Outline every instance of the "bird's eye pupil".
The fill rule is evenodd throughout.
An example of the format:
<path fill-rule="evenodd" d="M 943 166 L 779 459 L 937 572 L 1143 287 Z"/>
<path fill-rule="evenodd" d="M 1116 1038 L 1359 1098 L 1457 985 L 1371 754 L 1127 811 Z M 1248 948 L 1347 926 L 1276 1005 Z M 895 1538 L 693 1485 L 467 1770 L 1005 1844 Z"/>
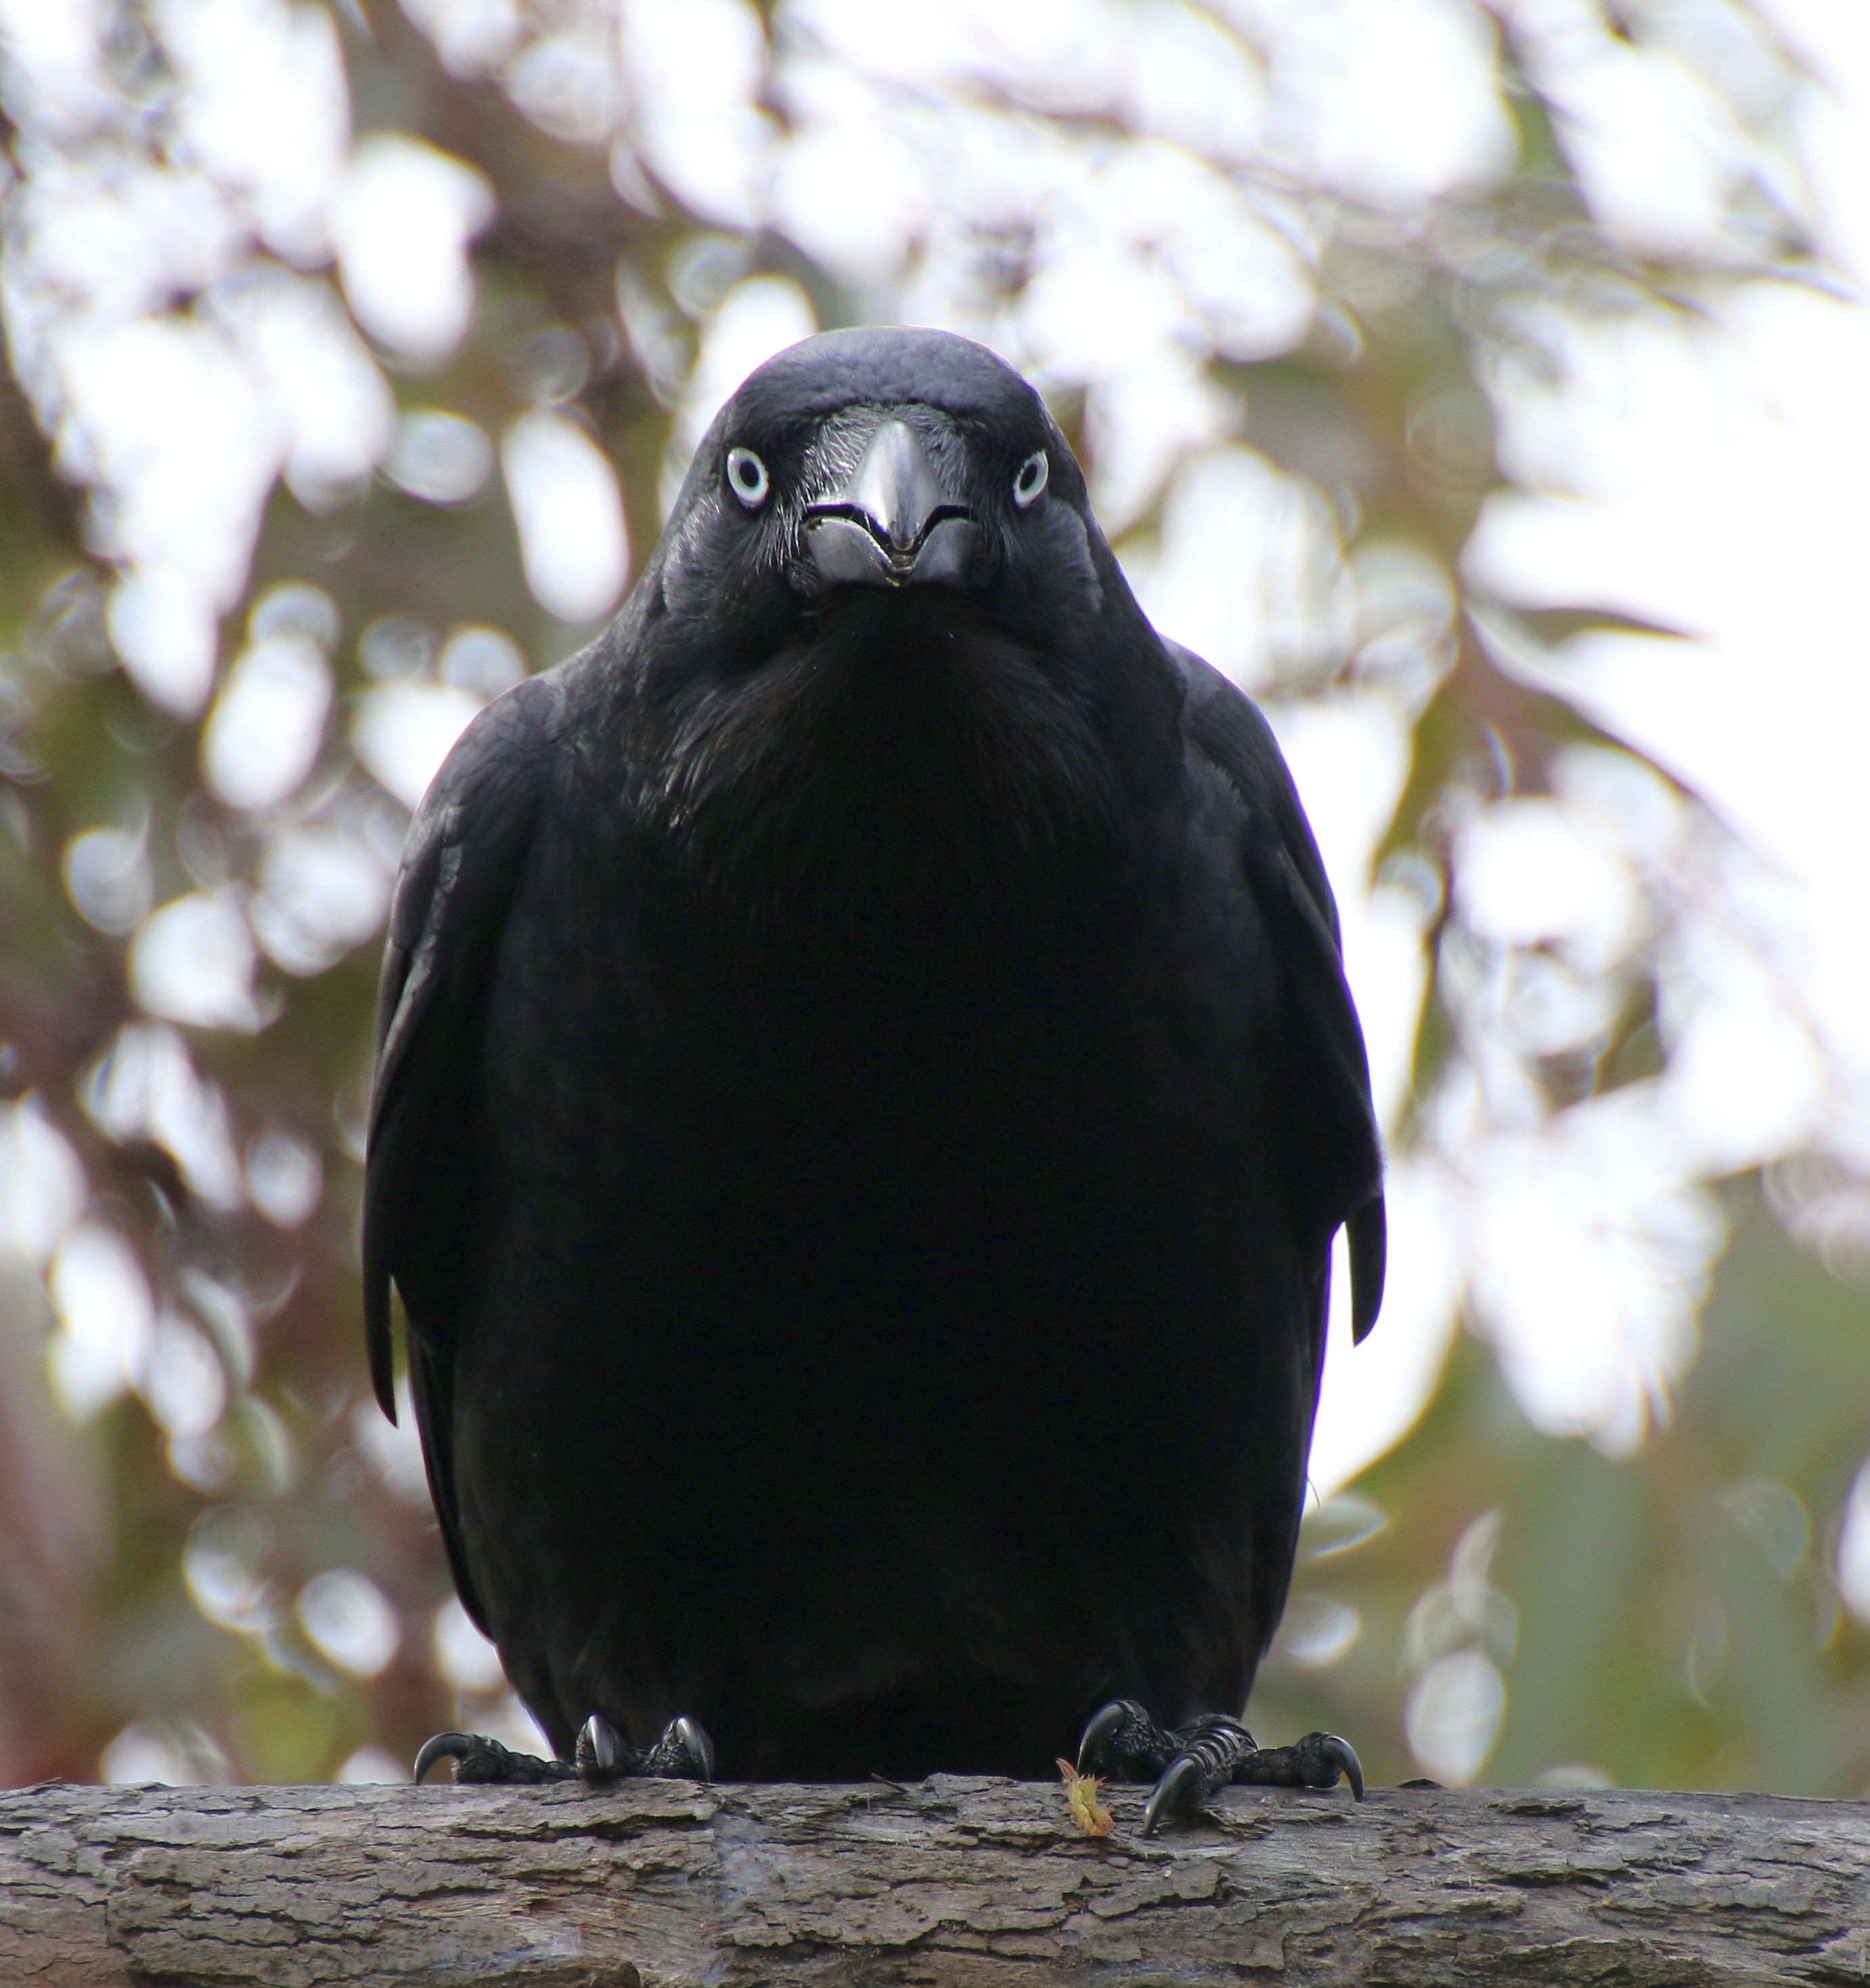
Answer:
<path fill-rule="evenodd" d="M 1049 473 L 1049 462 L 1044 450 L 1035 451 L 1021 466 L 1015 479 L 1013 494 L 1016 505 L 1023 509 L 1034 502 L 1046 487 Z"/>
<path fill-rule="evenodd" d="M 728 479 L 737 498 L 749 510 L 758 509 L 763 503 L 769 489 L 769 476 L 763 460 L 753 451 L 744 447 L 737 447 L 729 451 L 725 464 Z"/>

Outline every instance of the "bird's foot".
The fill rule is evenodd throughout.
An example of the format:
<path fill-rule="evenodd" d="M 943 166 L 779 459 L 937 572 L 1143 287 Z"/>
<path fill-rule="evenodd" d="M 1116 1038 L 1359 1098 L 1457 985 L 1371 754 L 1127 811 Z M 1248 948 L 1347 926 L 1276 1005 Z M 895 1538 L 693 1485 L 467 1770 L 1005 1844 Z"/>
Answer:
<path fill-rule="evenodd" d="M 671 1721 L 657 1740 L 643 1749 L 630 1746 L 604 1716 L 593 1713 L 580 1729 L 572 1762 L 519 1753 L 485 1736 L 446 1732 L 434 1735 L 421 1746 L 414 1765 L 414 1778 L 419 1783 L 438 1761 L 450 1758 L 455 1763 L 455 1780 L 463 1783 L 522 1784 L 577 1780 L 601 1786 L 624 1777 L 680 1778 L 708 1782 L 714 1772 L 713 1747 L 705 1730 L 693 1719 L 681 1716 Z"/>
<path fill-rule="evenodd" d="M 1165 1730 L 1136 1702 L 1121 1699 L 1105 1706 L 1088 1724 L 1080 1743 L 1077 1764 L 1081 1773 L 1114 1772 L 1127 1780 L 1154 1777 L 1155 1783 L 1145 1810 L 1142 1834 L 1151 1835 L 1165 1820 L 1197 1811 L 1222 1787 L 1233 1783 L 1327 1790 L 1346 1779 L 1357 1799 L 1363 1798 L 1361 1764 L 1348 1743 L 1336 1735 L 1314 1731 L 1289 1747 L 1260 1749 L 1243 1723 L 1225 1714 L 1206 1715 L 1174 1729 Z"/>
<path fill-rule="evenodd" d="M 446 1731 L 431 1736 L 421 1746 L 414 1763 L 414 1780 L 420 1783 L 436 1763 L 447 1758 L 455 1762 L 454 1779 L 459 1783 L 534 1783 L 577 1778 L 579 1770 L 573 1763 L 518 1752 L 485 1735 Z"/>
<path fill-rule="evenodd" d="M 631 1747 L 601 1715 L 592 1714 L 580 1729 L 575 1750 L 576 1772 L 589 1783 L 600 1784 L 624 1777 L 672 1778 L 707 1782 L 713 1778 L 715 1767 L 714 1746 L 706 1732 L 696 1721 L 685 1716 L 671 1720 L 657 1740 L 641 1749 Z"/>

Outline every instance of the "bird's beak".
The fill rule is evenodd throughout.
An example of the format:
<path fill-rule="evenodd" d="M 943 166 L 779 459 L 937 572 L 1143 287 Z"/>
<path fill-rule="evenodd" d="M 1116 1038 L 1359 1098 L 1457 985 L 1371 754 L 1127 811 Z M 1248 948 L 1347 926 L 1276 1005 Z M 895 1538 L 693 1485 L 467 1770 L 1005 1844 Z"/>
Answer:
<path fill-rule="evenodd" d="M 842 486 L 807 509 L 804 518 L 806 546 L 817 575 L 827 585 L 849 584 L 894 587 L 925 583 L 962 583 L 977 538 L 977 527 L 966 505 L 945 498 L 921 440 L 912 427 L 901 420 L 888 420 L 875 430 L 855 471 Z"/>

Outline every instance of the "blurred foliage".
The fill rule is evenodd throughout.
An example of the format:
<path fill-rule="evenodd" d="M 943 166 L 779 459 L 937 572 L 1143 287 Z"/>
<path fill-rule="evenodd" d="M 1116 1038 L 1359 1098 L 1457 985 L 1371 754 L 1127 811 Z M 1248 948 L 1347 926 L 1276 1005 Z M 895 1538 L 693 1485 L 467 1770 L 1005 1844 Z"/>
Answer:
<path fill-rule="evenodd" d="M 1787 1240 L 1750 1179 L 1727 1187 L 1732 1240 L 1703 1316 L 1703 1345 L 1668 1426 L 1632 1459 L 1610 1459 L 1587 1442 L 1552 1440 L 1528 1425 L 1483 1346 L 1463 1338 L 1431 1408 L 1405 1442 L 1363 1476 L 1352 1496 L 1313 1514 L 1291 1611 L 1300 1618 L 1319 1601 L 1355 1611 L 1364 1630 L 1341 1662 L 1315 1671 L 1276 1655 L 1262 1675 L 1253 1712 L 1269 1729 L 1353 1730 L 1376 1779 L 1418 1773 L 1405 1733 L 1409 1689 L 1436 1661 L 1476 1651 L 1499 1665 L 1507 1682 L 1506 1714 L 1482 1779 L 1506 1786 L 1537 1780 L 1858 1795 L 1870 1780 L 1870 1638 L 1842 1608 L 1829 1570 L 1837 1537 L 1813 1516 L 1837 1513 L 1862 1459 L 1870 1351 L 1865 1300 Z M 1350 1553 L 1333 1550 L 1360 1500 L 1382 1529 Z"/>
<path fill-rule="evenodd" d="M 194 1063 L 225 1096 L 238 1146 L 283 1131 L 319 1153 L 325 1191 L 299 1226 L 205 1199 L 159 1141 L 108 1137 L 83 1103 L 101 1058 L 137 1011 L 127 984 L 127 942 L 79 916 L 60 876 L 71 838 L 104 822 L 144 833 L 157 904 L 228 879 L 252 883 L 278 823 L 360 819 L 393 841 L 404 817 L 357 768 L 335 723 L 318 767 L 286 808 L 259 820 L 221 805 L 201 786 L 198 725 L 163 716 L 113 666 L 103 623 L 106 565 L 88 552 L 79 493 L 58 479 L 29 408 L 0 380 L 0 1094 L 36 1097 L 84 1165 L 92 1214 L 134 1241 L 157 1293 L 205 1331 L 225 1368 L 230 1405 L 208 1435 L 172 1440 L 134 1392 L 74 1425 L 46 1381 L 47 1300 L 26 1265 L 0 1286 L 0 1777 L 93 1777 L 113 1740 L 137 1725 L 205 1777 L 317 1780 L 371 1746 L 404 1761 L 431 1730 L 499 1716 L 499 1685 L 458 1658 L 451 1682 L 431 1633 L 449 1587 L 408 1437 L 380 1423 L 364 1391 L 355 1251 L 376 944 L 301 978 L 262 965 L 264 1029 L 185 1030 Z M 1554 1772 L 1641 1783 L 1857 1794 L 1870 1777 L 1870 1634 L 1842 1611 L 1830 1572 L 1838 1511 L 1862 1457 L 1870 1361 L 1865 1300 L 1790 1242 L 1750 1177 L 1726 1186 L 1732 1239 L 1703 1317 L 1703 1346 L 1666 1426 L 1628 1459 L 1533 1430 L 1480 1339 L 1462 1337 L 1431 1408 L 1405 1442 L 1311 1519 L 1289 1628 L 1251 1708 L 1263 1737 L 1323 1725 L 1352 1735 L 1378 1780 L 1419 1772 L 1405 1730 L 1412 1692 L 1435 1665 L 1485 1656 L 1507 1694 L 1487 1777 L 1515 1782 Z M 1640 263 L 1594 228 L 1552 138 L 1550 108 L 1508 65 L 1521 161 L 1500 186 L 1443 200 L 1411 227 L 1343 202 L 1332 218 L 1314 333 L 1296 352 L 1215 372 L 1242 401 L 1241 438 L 1325 493 L 1348 549 L 1402 536 L 1452 570 L 1497 470 L 1487 381 L 1504 351 L 1535 347 L 1540 301 L 1588 313 L 1690 309 L 1740 268 Z M 539 367 L 570 354 L 565 405 L 616 464 L 637 560 L 655 541 L 672 401 L 698 338 L 695 305 L 671 279 L 696 242 L 720 243 L 735 279 L 772 269 L 802 284 L 827 326 L 857 314 L 852 298 L 785 239 L 704 228 L 663 188 L 654 215 L 617 198 L 603 149 L 547 137 L 492 83 L 457 80 L 401 11 L 336 5 L 357 130 L 416 132 L 488 176 L 499 212 L 472 249 L 478 301 L 470 334 L 439 367 L 392 367 L 401 404 L 452 409 L 495 433 L 540 397 Z M 533 602 L 499 478 L 455 509 L 418 502 L 382 477 L 323 513 L 275 493 L 252 569 L 249 605 L 278 581 L 313 581 L 338 604 L 340 699 L 367 688 L 359 638 L 384 616 L 503 628 L 543 668 L 588 637 Z M 1417 723 L 1412 773 L 1383 846 L 1445 870 L 1450 786 L 1539 791 L 1552 752 L 1589 733 L 1574 714 L 1494 669 L 1467 621 Z M 347 1672 L 323 1654 L 295 1598 L 330 1569 L 359 1572 L 391 1601 L 401 1640 L 374 1676 Z M 1453 1036 L 1432 992 L 1420 1041 L 1416 1094 L 1427 1096 Z M 1746 269 L 1797 263 L 1797 240 L 1768 213 Z M 619 268 L 660 344 L 646 353 L 619 323 Z M 1293 688 L 1327 687 L 1349 664 L 1326 654 Z M 1585 1084 L 1618 1082 L 1641 1064 L 1603 1056 Z M 1556 641 L 1577 620 L 1526 619 L 1532 638 Z"/>

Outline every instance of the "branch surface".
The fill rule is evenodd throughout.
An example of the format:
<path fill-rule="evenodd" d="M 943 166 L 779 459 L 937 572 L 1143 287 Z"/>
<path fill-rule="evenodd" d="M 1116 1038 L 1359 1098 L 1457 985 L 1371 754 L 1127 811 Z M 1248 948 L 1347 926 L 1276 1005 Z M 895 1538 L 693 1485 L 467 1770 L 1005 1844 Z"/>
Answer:
<path fill-rule="evenodd" d="M 1870 1807 L 1757 1796 L 1377 1790 L 1360 1807 L 1336 1796 L 1230 1789 L 1204 1821 L 1153 1840 L 1138 1837 L 1143 1790 L 1107 1790 L 1117 1830 L 1102 1841 L 1076 1833 L 1060 1787 L 942 1776 L 907 1787 L 632 1783 L 617 1788 L 104 1788 L 56 1784 L 0 1792 L 0 1978 L 11 1988 L 294 1988 L 418 1980 L 435 1988 L 1013 1988 L 1013 1984 L 1310 1984 L 1863 1983 L 1870 1980 Z"/>

